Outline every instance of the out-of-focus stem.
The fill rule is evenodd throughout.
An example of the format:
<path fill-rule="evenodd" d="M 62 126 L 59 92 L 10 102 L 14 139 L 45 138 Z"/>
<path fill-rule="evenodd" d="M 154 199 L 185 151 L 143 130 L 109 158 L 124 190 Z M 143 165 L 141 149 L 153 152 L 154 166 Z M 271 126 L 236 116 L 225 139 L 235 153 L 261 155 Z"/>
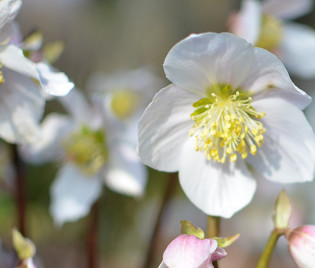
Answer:
<path fill-rule="evenodd" d="M 176 189 L 177 183 L 177 173 L 171 173 L 170 176 L 164 196 L 160 207 L 158 213 L 153 230 L 149 246 L 143 268 L 151 268 L 153 264 L 154 258 L 154 253 L 156 252 L 158 241 L 158 236 L 159 238 L 161 224 L 167 204 L 168 204 Z"/>
<path fill-rule="evenodd" d="M 98 213 L 99 201 L 96 201 L 93 205 L 90 212 L 89 218 L 89 222 L 87 234 L 87 267 L 90 268 L 96 268 L 98 264 L 97 257 L 98 259 Z"/>
<path fill-rule="evenodd" d="M 206 234 L 207 238 L 217 237 L 219 236 L 220 228 L 220 223 L 221 219 L 220 217 L 212 216 L 208 215 L 207 220 Z M 213 264 L 214 268 L 219 268 L 218 263 L 216 260 Z"/>
<path fill-rule="evenodd" d="M 272 254 L 274 250 L 276 243 L 279 238 L 283 233 L 283 231 L 276 229 L 274 229 L 271 234 L 259 260 L 257 264 L 256 268 L 267 268 Z"/>
<path fill-rule="evenodd" d="M 16 198 L 17 214 L 17 222 L 18 228 L 20 232 L 23 236 L 26 236 L 26 229 L 25 225 L 26 215 L 26 192 L 25 171 L 25 166 L 18 153 L 17 147 L 16 145 L 12 145 L 12 155 L 13 163 L 15 171 L 15 190 L 16 190 L 15 194 Z"/>

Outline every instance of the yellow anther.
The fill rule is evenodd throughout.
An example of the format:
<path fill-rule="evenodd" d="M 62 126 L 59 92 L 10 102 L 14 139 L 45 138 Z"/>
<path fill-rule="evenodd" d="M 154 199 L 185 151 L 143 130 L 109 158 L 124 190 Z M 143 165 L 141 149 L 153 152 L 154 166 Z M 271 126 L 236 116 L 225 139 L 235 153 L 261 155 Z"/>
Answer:
<path fill-rule="evenodd" d="M 236 154 L 232 154 L 230 157 L 230 161 L 233 162 L 235 162 L 237 159 L 237 155 Z"/>
<path fill-rule="evenodd" d="M 235 90 L 229 86 L 223 85 L 213 85 L 213 88 L 208 88 L 209 98 L 202 99 L 193 104 L 195 110 L 192 118 L 195 122 L 192 131 L 188 133 L 196 139 L 196 150 L 203 152 L 208 160 L 224 163 L 227 156 L 229 156 L 230 161 L 236 161 L 238 153 L 243 159 L 248 156 L 248 152 L 255 155 L 257 151 L 257 146 L 260 147 L 264 139 L 263 134 L 265 131 L 261 122 L 258 121 L 254 118 L 262 118 L 264 113 L 256 111 L 251 105 L 252 99 L 245 91 Z"/>

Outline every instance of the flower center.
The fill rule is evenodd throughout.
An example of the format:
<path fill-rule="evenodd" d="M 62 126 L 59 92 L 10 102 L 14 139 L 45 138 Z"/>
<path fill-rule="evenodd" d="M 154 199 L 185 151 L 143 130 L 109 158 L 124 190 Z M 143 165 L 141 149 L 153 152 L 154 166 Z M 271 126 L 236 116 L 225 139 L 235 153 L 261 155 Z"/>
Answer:
<path fill-rule="evenodd" d="M 106 138 L 102 130 L 90 130 L 87 126 L 83 125 L 79 131 L 71 134 L 63 141 L 63 145 L 66 152 L 67 159 L 74 163 L 82 172 L 90 176 L 94 175 L 99 172 L 104 165 L 107 161 L 109 152 L 106 143 Z"/>
<path fill-rule="evenodd" d="M 201 99 L 192 105 L 196 109 L 190 116 L 195 123 L 190 131 L 190 136 L 197 138 L 195 150 L 203 152 L 208 160 L 213 160 L 220 163 L 224 163 L 227 156 L 233 163 L 237 158 L 238 152 L 244 160 L 250 151 L 251 155 L 256 155 L 257 147 L 261 147 L 263 143 L 265 130 L 261 122 L 256 120 L 265 116 L 265 113 L 256 111 L 251 105 L 252 99 L 247 92 L 243 92 L 239 89 L 233 90 L 229 84 L 223 85 L 215 85 L 207 90 L 208 97 Z"/>
<path fill-rule="evenodd" d="M 111 104 L 111 108 L 114 113 L 118 118 L 122 120 L 126 119 L 133 114 L 136 110 L 138 106 L 139 102 L 139 98 L 138 94 L 130 90 L 122 89 L 114 92 L 112 96 Z"/>
<path fill-rule="evenodd" d="M 283 27 L 281 21 L 280 21 L 274 17 L 269 15 L 263 15 L 261 24 L 260 35 L 257 42 L 256 42 L 255 46 L 263 48 L 272 52 L 273 51 L 279 46 L 282 40 L 283 36 Z"/>

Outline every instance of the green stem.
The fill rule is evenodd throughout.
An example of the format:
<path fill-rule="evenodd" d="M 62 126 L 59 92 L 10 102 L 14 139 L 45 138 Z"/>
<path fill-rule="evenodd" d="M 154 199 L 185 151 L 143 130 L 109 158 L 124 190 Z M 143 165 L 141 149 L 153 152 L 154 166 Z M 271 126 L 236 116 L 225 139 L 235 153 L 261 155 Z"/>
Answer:
<path fill-rule="evenodd" d="M 276 243 L 280 236 L 283 235 L 283 231 L 282 231 L 278 229 L 274 229 L 271 234 L 267 243 L 257 264 L 256 268 L 267 268 L 272 254 L 274 250 Z"/>
<path fill-rule="evenodd" d="M 220 219 L 222 218 L 208 215 L 207 220 L 207 225 L 206 234 L 207 238 L 211 238 L 220 236 L 219 235 L 220 229 Z M 213 264 L 214 268 L 219 268 L 218 263 L 216 260 Z"/>
<path fill-rule="evenodd" d="M 207 238 L 211 238 L 220 236 L 219 235 L 220 227 L 220 217 L 211 216 L 209 215 L 207 219 L 207 225 L 206 234 Z"/>

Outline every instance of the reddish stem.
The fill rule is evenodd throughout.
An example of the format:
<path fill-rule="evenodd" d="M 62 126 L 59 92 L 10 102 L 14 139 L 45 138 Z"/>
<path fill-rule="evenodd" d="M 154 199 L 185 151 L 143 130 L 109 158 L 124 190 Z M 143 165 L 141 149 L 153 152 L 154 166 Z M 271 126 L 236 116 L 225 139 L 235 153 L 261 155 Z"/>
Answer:
<path fill-rule="evenodd" d="M 97 262 L 98 254 L 98 213 L 99 201 L 96 201 L 93 205 L 91 209 L 89 220 L 89 224 L 87 234 L 87 262 L 88 268 L 96 268 L 98 265 L 98 260 Z"/>
<path fill-rule="evenodd" d="M 175 192 L 177 184 L 177 173 L 172 173 L 170 175 L 166 190 L 161 204 L 155 224 L 151 238 L 148 250 L 145 261 L 143 267 L 144 268 L 148 268 L 153 267 L 154 256 L 158 246 L 158 239 L 160 234 L 160 230 L 163 217 L 164 216 L 166 207 L 169 202 L 171 198 Z"/>
<path fill-rule="evenodd" d="M 22 235 L 26 237 L 26 229 L 25 225 L 26 221 L 25 222 L 26 216 L 26 189 L 25 170 L 25 166 L 19 155 L 16 144 L 15 146 L 14 144 L 12 147 L 13 157 L 12 155 L 13 161 L 13 163 L 15 171 L 15 184 L 16 190 L 15 194 L 16 196 L 17 216 L 18 228 Z"/>

